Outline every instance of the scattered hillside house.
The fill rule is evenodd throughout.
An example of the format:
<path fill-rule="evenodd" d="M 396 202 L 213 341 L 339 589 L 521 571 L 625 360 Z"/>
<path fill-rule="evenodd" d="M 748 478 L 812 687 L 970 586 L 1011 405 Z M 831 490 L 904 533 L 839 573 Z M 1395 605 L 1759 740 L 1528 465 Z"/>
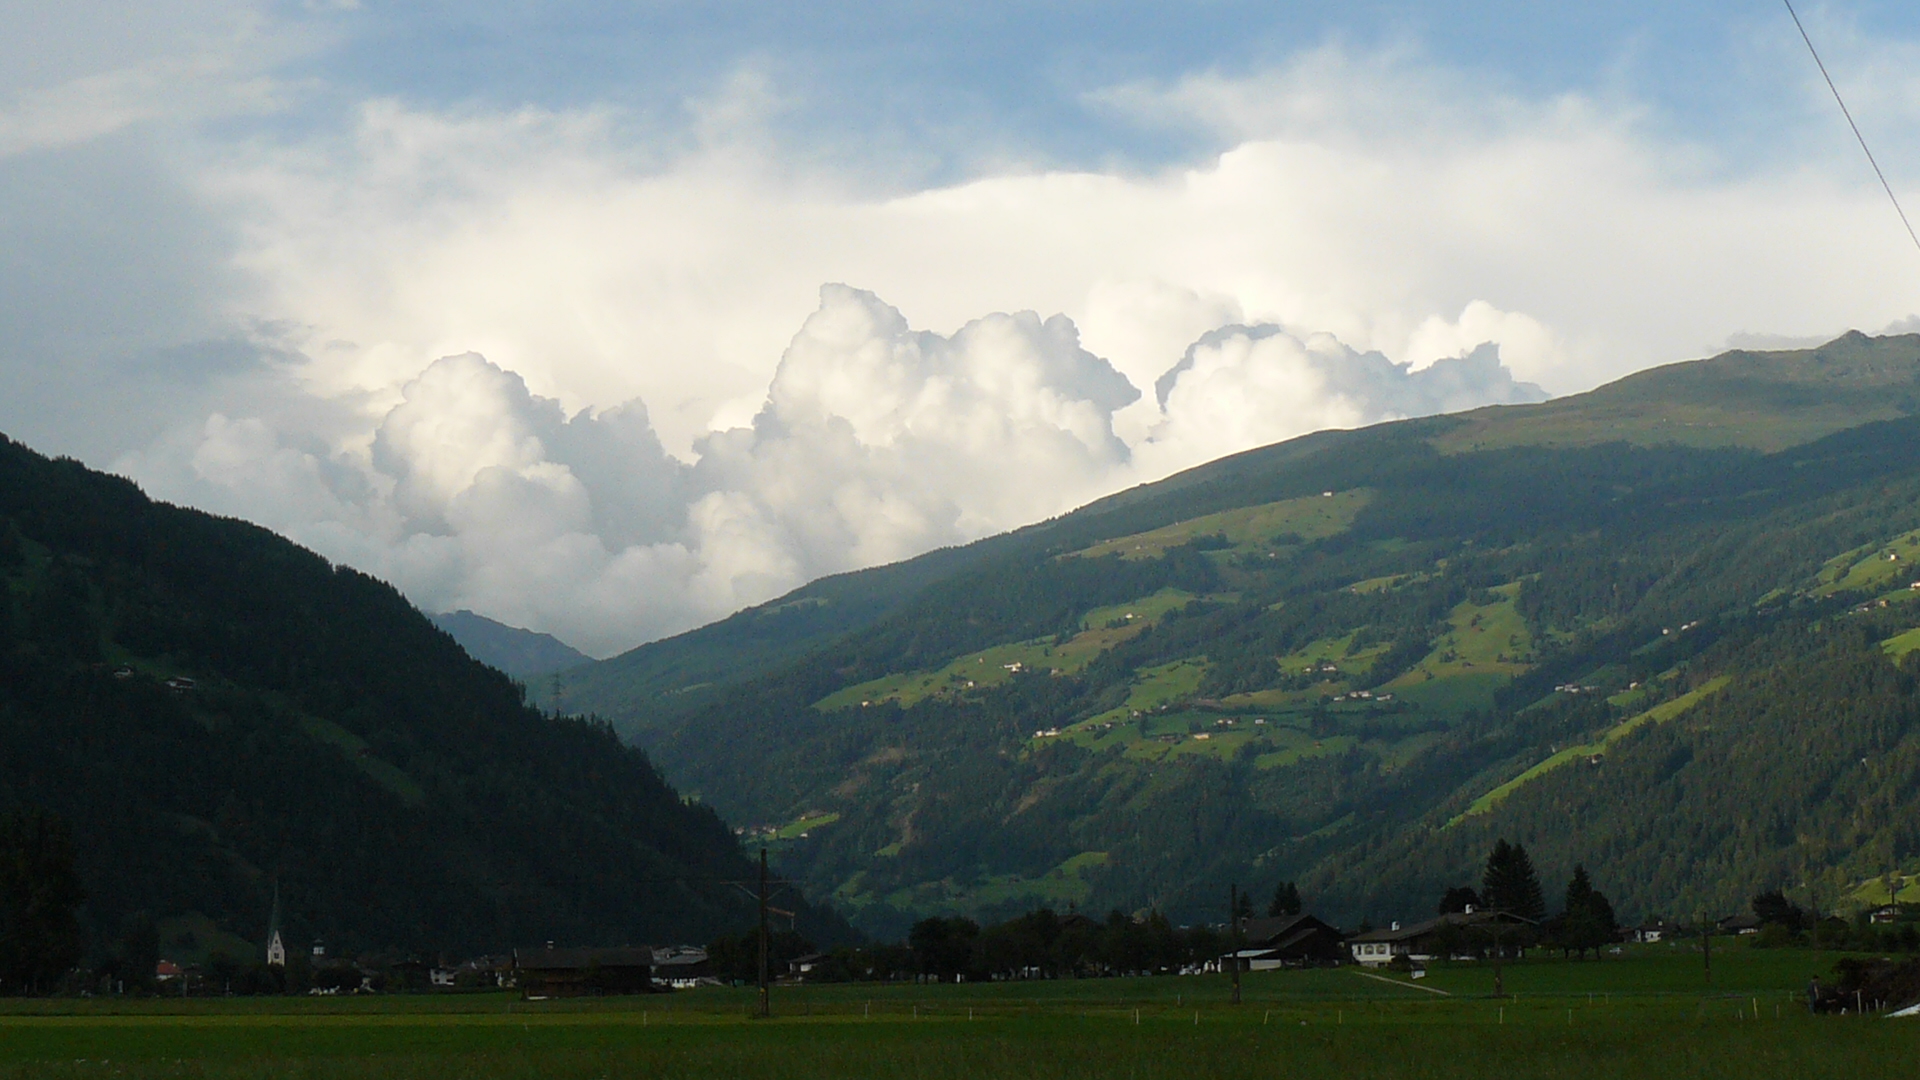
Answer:
<path fill-rule="evenodd" d="M 1739 935 L 1758 934 L 1764 923 L 1758 915 L 1749 912 L 1732 915 L 1718 920 L 1716 927 L 1718 933 Z"/>
<path fill-rule="evenodd" d="M 707 949 L 695 946 L 673 946 L 653 949 L 654 982 L 675 989 L 688 989 L 701 985 L 710 985 L 718 982 L 711 974 L 711 966 Z"/>
<path fill-rule="evenodd" d="M 1240 926 L 1240 948 L 1237 952 L 1246 970 L 1255 971 L 1287 967 L 1332 966 L 1348 961 L 1348 953 L 1344 945 L 1345 937 L 1338 929 L 1309 914 L 1245 919 Z"/>
<path fill-rule="evenodd" d="M 182 968 L 172 960 L 162 959 L 156 964 L 155 979 L 160 982 L 168 982 L 180 978 L 183 973 Z"/>
<path fill-rule="evenodd" d="M 1383 966 L 1404 955 L 1410 962 L 1423 962 L 1438 958 L 1474 958 L 1502 934 L 1535 925 L 1529 920 L 1503 912 L 1474 911 L 1470 910 L 1404 926 L 1395 921 L 1388 929 L 1370 931 L 1348 939 L 1347 946 L 1355 962 L 1370 967 Z M 1515 947 L 1510 940 L 1500 945 L 1503 955 L 1524 956 L 1524 949 Z"/>
<path fill-rule="evenodd" d="M 1888 905 L 1873 910 L 1869 915 L 1869 919 L 1872 924 L 1886 925 L 1895 923 L 1899 920 L 1900 910 L 1897 905 Z"/>
<path fill-rule="evenodd" d="M 795 958 L 788 963 L 789 976 L 799 981 L 807 981 L 809 977 L 818 970 L 827 959 L 827 955 L 823 953 L 813 952 Z"/>
<path fill-rule="evenodd" d="M 1632 938 L 1636 943 L 1647 944 L 1657 943 L 1667 938 L 1680 936 L 1678 927 L 1663 921 L 1653 921 L 1642 924 L 1631 931 Z"/>
<path fill-rule="evenodd" d="M 524 995 L 531 998 L 647 993 L 652 989 L 653 949 L 642 947 L 597 948 L 556 948 L 550 945 L 544 948 L 516 950 L 514 954 L 514 971 L 518 985 Z"/>

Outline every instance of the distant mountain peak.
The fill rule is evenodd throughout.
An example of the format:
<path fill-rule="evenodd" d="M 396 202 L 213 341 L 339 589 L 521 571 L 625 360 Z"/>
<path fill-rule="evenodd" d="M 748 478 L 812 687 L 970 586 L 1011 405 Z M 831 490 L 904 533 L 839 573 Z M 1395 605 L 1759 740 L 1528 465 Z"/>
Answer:
<path fill-rule="evenodd" d="M 430 616 L 434 624 L 447 633 L 473 658 L 497 669 L 516 679 L 527 680 L 588 663 L 591 658 L 549 634 L 514 627 L 465 609 Z"/>

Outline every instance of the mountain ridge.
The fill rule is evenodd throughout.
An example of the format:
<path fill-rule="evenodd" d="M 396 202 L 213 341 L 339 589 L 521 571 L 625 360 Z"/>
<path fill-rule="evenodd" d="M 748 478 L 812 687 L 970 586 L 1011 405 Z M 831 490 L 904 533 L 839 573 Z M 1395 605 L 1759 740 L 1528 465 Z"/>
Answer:
<path fill-rule="evenodd" d="M 365 949 L 469 953 L 552 939 L 598 944 L 704 940 L 750 921 L 750 905 L 716 880 L 749 878 L 752 869 L 728 826 L 709 808 L 688 802 L 664 782 L 642 752 L 623 746 L 605 725 L 537 712 L 507 676 L 475 661 L 389 585 L 324 559 L 257 526 L 149 500 L 133 483 L 0 439 L 0 756 L 0 805 L 51 809 L 73 824 L 94 950 L 106 951 L 129 919 L 199 928 L 168 947 L 204 951 L 206 939 L 259 943 L 275 888 L 283 897 L 289 939 L 324 938 L 338 955 Z M 803 905 L 800 918 L 824 937 L 847 933 L 843 923 Z"/>
<path fill-rule="evenodd" d="M 1202 918 L 1227 881 L 1270 875 L 1308 883 L 1337 917 L 1398 917 L 1471 868 L 1470 847 L 1524 823 L 1545 867 L 1584 860 L 1597 875 L 1616 866 L 1666 890 L 1614 885 L 1628 911 L 1732 900 L 1773 883 L 1835 892 L 1866 856 L 1834 840 L 1799 858 L 1794 882 L 1778 882 L 1782 857 L 1754 846 L 1719 855 L 1704 826 L 1686 826 L 1722 874 L 1653 873 L 1640 861 L 1661 828 L 1612 805 L 1584 802 L 1606 836 L 1591 849 L 1547 832 L 1538 807 L 1608 773 L 1631 773 L 1651 745 L 1712 743 L 1694 724 L 1768 670 L 1755 659 L 1858 602 L 1861 590 L 1812 584 L 1824 565 L 1919 529 L 1914 390 L 1920 383 L 1920 338 L 1847 335 L 1817 349 L 1769 354 L 1738 352 L 1638 374 L 1574 398 L 1315 435 L 1238 454 L 984 543 L 881 613 L 787 645 L 798 658 L 742 668 L 682 709 L 629 698 L 620 724 L 674 777 L 738 821 L 780 838 L 791 822 L 826 822 L 780 844 L 783 864 L 882 934 L 933 910 L 994 916 L 1032 902 L 1153 907 Z M 1423 846 L 1473 801 L 1555 754 L 1723 676 L 1731 683 L 1675 716 L 1628 732 L 1581 768 L 1553 769 Z M 1375 493 L 1340 532 L 1311 538 L 1287 526 L 1288 502 L 1365 490 Z M 1906 678 L 1877 643 L 1855 635 L 1843 669 L 1863 680 Z M 1198 532 L 1181 524 L 1214 515 L 1273 524 L 1266 532 Z M 1129 562 L 1123 540 L 1157 530 L 1185 540 Z M 1775 814 L 1832 832 L 1825 803 L 1801 810 L 1764 799 Z M 1683 793 L 1666 816 L 1676 822 L 1717 803 Z M 672 641 L 645 648 L 658 672 L 674 672 Z M 1886 620 L 1908 619 L 1905 590 L 1887 599 Z M 1884 824 L 1873 844 L 1905 844 L 1903 826 Z M 1067 559 L 1098 544 L 1111 555 Z"/>

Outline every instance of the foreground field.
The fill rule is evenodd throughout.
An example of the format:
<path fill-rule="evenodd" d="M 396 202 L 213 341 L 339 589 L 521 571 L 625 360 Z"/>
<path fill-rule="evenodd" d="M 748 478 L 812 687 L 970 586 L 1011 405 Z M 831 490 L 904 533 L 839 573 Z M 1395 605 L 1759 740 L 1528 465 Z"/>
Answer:
<path fill-rule="evenodd" d="M 1599 963 L 1531 962 L 1508 968 L 1508 999 L 1487 998 L 1492 973 L 1469 964 L 1436 970 L 1418 985 L 1345 970 L 1251 974 L 1236 1008 L 1221 977 L 1098 980 L 932 987 L 837 986 L 778 990 L 774 1020 L 750 1020 L 751 991 L 723 990 L 601 1001 L 524 1002 L 502 995 L 366 999 L 16 1002 L 0 1020 L 0 1077 L 769 1077 L 1058 1078 L 1293 1077 L 1849 1077 L 1881 1074 L 1920 1047 L 1920 1021 L 1807 1017 L 1797 989 L 1836 958 L 1830 954 L 1733 948 L 1715 952 L 1715 989 L 1705 988 L 1697 951 L 1663 945 Z"/>

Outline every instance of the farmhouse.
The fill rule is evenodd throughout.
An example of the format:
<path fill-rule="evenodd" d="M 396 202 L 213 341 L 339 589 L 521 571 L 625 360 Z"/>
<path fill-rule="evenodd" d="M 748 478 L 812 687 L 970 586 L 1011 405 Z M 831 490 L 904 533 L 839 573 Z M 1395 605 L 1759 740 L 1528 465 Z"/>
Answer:
<path fill-rule="evenodd" d="M 556 948 L 550 945 L 544 948 L 514 951 L 514 966 L 517 982 L 524 995 L 531 998 L 644 993 L 651 991 L 653 952 L 650 948 Z"/>
<path fill-rule="evenodd" d="M 1309 914 L 1243 920 L 1240 928 L 1242 947 L 1237 954 L 1247 970 L 1256 971 L 1286 967 L 1331 966 L 1347 961 L 1347 952 L 1343 945 L 1345 936 L 1336 928 Z"/>
<path fill-rule="evenodd" d="M 1411 961 L 1422 962 L 1440 957 L 1470 958 L 1478 955 L 1501 934 L 1511 930 L 1534 925 L 1529 920 L 1503 912 L 1469 911 L 1442 915 L 1434 919 L 1405 926 L 1395 921 L 1388 929 L 1370 931 L 1353 937 L 1346 942 L 1354 961 L 1365 966 L 1383 966 L 1402 956 Z M 1524 949 L 1516 949 L 1510 942 L 1502 945 L 1502 952 L 1509 955 L 1524 955 Z"/>
<path fill-rule="evenodd" d="M 688 989 L 699 985 L 717 983 L 712 974 L 707 950 L 697 946 L 675 946 L 653 949 L 654 981 L 676 989 Z"/>
<path fill-rule="evenodd" d="M 1633 940 L 1638 943 L 1645 944 L 1657 943 L 1669 937 L 1679 937 L 1680 933 L 1678 928 L 1664 921 L 1657 920 L 1641 924 L 1632 931 Z"/>

